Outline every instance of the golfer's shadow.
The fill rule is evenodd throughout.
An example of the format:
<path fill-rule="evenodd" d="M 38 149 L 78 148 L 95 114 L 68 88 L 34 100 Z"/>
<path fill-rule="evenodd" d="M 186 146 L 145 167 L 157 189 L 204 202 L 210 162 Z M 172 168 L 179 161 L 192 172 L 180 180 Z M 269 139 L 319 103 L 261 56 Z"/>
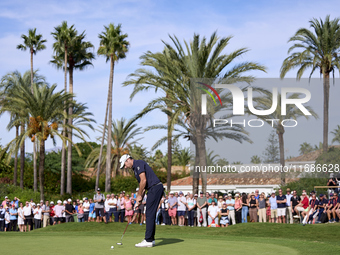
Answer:
<path fill-rule="evenodd" d="M 167 245 L 169 245 L 182 242 L 185 240 L 173 238 L 160 238 L 156 240 L 156 246 Z M 161 240 L 161 242 L 158 241 Z"/>

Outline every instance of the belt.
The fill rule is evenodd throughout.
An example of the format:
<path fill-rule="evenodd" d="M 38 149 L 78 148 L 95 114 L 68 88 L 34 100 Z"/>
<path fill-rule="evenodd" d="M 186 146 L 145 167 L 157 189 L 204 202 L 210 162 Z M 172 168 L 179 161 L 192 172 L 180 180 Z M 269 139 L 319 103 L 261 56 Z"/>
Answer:
<path fill-rule="evenodd" d="M 158 182 L 160 183 L 155 184 L 148 188 L 148 190 L 155 186 L 162 184 L 162 182 Z"/>

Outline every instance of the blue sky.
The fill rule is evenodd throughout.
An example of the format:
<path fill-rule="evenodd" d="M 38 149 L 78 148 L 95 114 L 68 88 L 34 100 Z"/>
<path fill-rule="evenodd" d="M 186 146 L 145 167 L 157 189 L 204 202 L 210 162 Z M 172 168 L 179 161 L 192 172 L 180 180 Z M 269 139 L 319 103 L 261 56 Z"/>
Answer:
<path fill-rule="evenodd" d="M 53 40 L 51 33 L 55 27 L 65 20 L 70 24 L 74 24 L 78 31 L 86 30 L 87 39 L 94 44 L 96 53 L 99 45 L 98 34 L 102 32 L 104 25 L 121 23 L 123 32 L 127 33 L 131 46 L 126 59 L 119 62 L 115 69 L 114 88 L 113 115 L 115 119 L 133 117 L 150 99 L 155 97 L 153 91 L 137 95 L 131 103 L 129 98 L 132 88 L 121 86 L 129 74 L 139 68 L 139 57 L 147 51 L 160 51 L 163 47 L 161 40 L 170 41 L 168 35 L 175 35 L 181 40 L 190 40 L 195 32 L 207 37 L 217 30 L 219 36 L 234 36 L 225 53 L 246 46 L 251 50 L 237 61 L 255 61 L 267 67 L 268 73 L 254 73 L 257 77 L 268 78 L 278 78 L 280 67 L 289 47 L 288 40 L 299 27 L 309 27 L 308 21 L 312 18 L 324 18 L 328 13 L 333 18 L 338 16 L 338 1 L 329 1 L 321 3 L 317 1 L 151 1 L 25 1 L 5 1 L 0 2 L 0 76 L 17 69 L 22 73 L 30 69 L 29 52 L 22 52 L 16 49 L 16 45 L 22 43 L 21 34 L 27 34 L 28 28 L 37 28 L 37 32 L 42 34 L 47 41 L 47 49 L 34 56 L 34 68 L 38 68 L 50 84 L 57 83 L 59 89 L 63 89 L 63 72 L 54 68 L 49 62 L 53 54 L 52 48 Z M 109 75 L 109 64 L 105 64 L 105 58 L 96 56 L 93 66 L 84 71 L 74 73 L 74 91 L 79 102 L 87 102 L 89 110 L 93 113 L 98 124 L 103 123 L 105 110 Z M 297 156 L 299 144 L 305 141 L 315 144 L 322 140 L 322 121 L 301 122 L 302 129 L 309 132 L 294 130 L 292 137 L 287 136 L 286 140 L 287 154 Z M 226 153 L 229 161 L 240 161 L 247 163 L 253 154 L 261 155 L 266 145 L 263 141 L 263 137 L 268 137 L 270 127 L 260 131 L 251 133 L 250 138 L 255 142 L 251 145 L 242 144 L 239 151 Z M 331 86 L 331 94 L 330 131 L 336 127 L 339 119 L 335 109 L 339 92 L 338 86 Z M 166 123 L 166 117 L 159 112 L 153 112 L 137 122 L 143 129 L 149 125 Z M 1 144 L 7 144 L 14 136 L 14 130 L 7 132 L 8 115 L 3 115 L 0 119 L 0 132 Z M 162 131 L 151 131 L 143 134 L 142 144 L 149 148 L 166 133 Z M 320 117 L 322 117 L 322 87 L 313 87 L 311 104 L 315 104 Z M 91 140 L 95 141 L 98 134 L 90 131 Z M 30 142 L 27 142 L 27 151 L 32 151 Z M 295 72 L 290 72 L 287 77 L 295 77 Z M 46 147 L 53 148 L 52 142 L 48 142 Z M 189 146 L 188 142 L 183 142 L 183 146 Z M 160 147 L 165 152 L 166 146 Z M 320 77 L 316 73 L 315 78 Z M 227 142 L 233 146 L 233 142 Z"/>

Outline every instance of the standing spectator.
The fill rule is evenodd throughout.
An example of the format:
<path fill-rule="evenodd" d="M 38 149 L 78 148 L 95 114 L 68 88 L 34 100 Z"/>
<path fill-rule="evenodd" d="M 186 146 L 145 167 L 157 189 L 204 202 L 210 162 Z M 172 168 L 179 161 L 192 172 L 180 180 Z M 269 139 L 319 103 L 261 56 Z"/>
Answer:
<path fill-rule="evenodd" d="M 249 204 L 250 206 L 249 205 L 249 210 L 250 222 L 257 222 L 257 215 L 258 201 L 255 197 L 255 194 L 253 193 L 251 193 Z"/>
<path fill-rule="evenodd" d="M 109 204 L 110 196 L 111 195 L 107 194 L 106 197 L 104 204 L 104 210 L 106 219 L 106 223 L 107 225 L 110 219 L 110 208 Z"/>
<path fill-rule="evenodd" d="M 42 210 L 40 205 L 39 203 L 33 211 L 34 217 L 35 230 L 36 229 L 41 228 L 42 212 Z"/>
<path fill-rule="evenodd" d="M 247 196 L 244 192 L 242 195 L 242 214 L 241 212 L 242 219 L 242 223 L 247 223 L 247 218 L 249 207 L 249 201 Z"/>
<path fill-rule="evenodd" d="M 2 202 L 3 208 L 6 209 L 7 207 L 7 202 L 9 202 L 8 196 L 5 196 L 5 200 L 3 201 Z"/>
<path fill-rule="evenodd" d="M 209 205 L 211 205 L 213 200 L 214 200 L 216 205 L 217 205 L 218 200 L 214 195 L 214 193 L 211 193 L 210 197 L 208 201 Z"/>
<path fill-rule="evenodd" d="M 67 201 L 67 202 L 65 206 L 65 214 L 66 222 L 72 222 L 73 215 L 76 211 L 72 204 L 71 205 L 72 201 L 70 198 Z"/>
<path fill-rule="evenodd" d="M 219 196 L 218 199 L 217 205 L 220 210 L 222 209 L 222 204 L 226 201 L 224 201 L 222 196 Z"/>
<path fill-rule="evenodd" d="M 91 220 L 93 223 L 96 218 L 95 208 L 95 204 L 91 198 L 89 201 L 90 205 L 89 218 L 89 223 Z"/>
<path fill-rule="evenodd" d="M 5 216 L 6 210 L 4 209 L 2 204 L 0 204 L 0 231 L 3 232 L 5 227 Z"/>
<path fill-rule="evenodd" d="M 168 210 L 169 208 L 168 197 L 163 195 L 161 202 L 161 210 L 163 223 L 160 225 L 172 225 L 170 224 L 169 223 L 169 219 Z"/>
<path fill-rule="evenodd" d="M 207 220 L 206 222 L 207 214 L 207 209 L 208 205 L 207 198 L 203 196 L 203 192 L 200 192 L 200 195 L 198 199 L 197 197 L 197 226 L 200 227 L 203 222 L 203 227 L 206 227 L 207 225 Z M 202 221 L 201 218 L 201 214 L 202 216 Z"/>
<path fill-rule="evenodd" d="M 337 184 L 337 180 L 336 182 L 335 178 L 329 178 L 327 184 L 328 187 L 329 185 L 329 193 L 331 193 L 335 192 L 335 190 L 334 186 L 338 185 Z"/>
<path fill-rule="evenodd" d="M 266 204 L 267 208 L 266 210 L 267 222 L 271 222 L 271 209 L 269 201 L 270 196 L 271 197 L 269 194 L 266 200 Z"/>
<path fill-rule="evenodd" d="M 9 231 L 10 227 L 10 218 L 9 207 L 7 207 L 6 210 L 4 219 L 5 221 L 5 230 L 3 231 L 6 231 L 4 232 Z"/>
<path fill-rule="evenodd" d="M 90 221 L 89 220 L 90 204 L 88 199 L 86 196 L 83 203 L 84 217 L 84 221 L 86 222 Z"/>
<path fill-rule="evenodd" d="M 291 203 L 291 198 L 294 196 L 291 194 L 291 190 L 288 188 L 287 187 L 286 194 L 286 213 L 287 223 L 293 224 L 293 219 Z"/>
<path fill-rule="evenodd" d="M 228 211 L 226 202 L 225 201 L 222 205 L 222 209 L 220 211 L 220 226 L 223 227 L 227 227 L 229 223 L 228 215 Z"/>
<path fill-rule="evenodd" d="M 15 203 L 13 203 L 12 206 L 9 211 L 10 215 L 10 231 L 17 231 L 17 220 L 18 214 Z"/>
<path fill-rule="evenodd" d="M 278 210 L 277 208 L 278 219 L 278 223 L 285 223 L 286 208 L 286 204 L 287 200 L 285 195 L 283 195 L 282 189 L 279 189 L 279 195 L 277 197 L 277 202 Z"/>
<path fill-rule="evenodd" d="M 214 199 L 212 199 L 212 203 L 208 208 L 208 223 L 209 227 L 213 222 L 216 224 L 218 224 L 218 217 L 219 211 L 217 205 L 216 207 L 216 203 Z"/>
<path fill-rule="evenodd" d="M 27 201 L 26 200 L 26 204 L 24 208 L 23 207 L 24 215 L 24 229 L 26 233 L 27 231 L 27 223 L 28 225 L 28 231 L 31 231 L 32 219 L 32 208 L 29 202 Z"/>
<path fill-rule="evenodd" d="M 234 209 L 235 204 L 235 200 L 233 198 L 232 200 L 232 195 L 230 194 L 228 194 L 228 197 L 226 201 L 225 202 L 227 206 L 228 212 L 228 213 L 229 224 L 233 225 L 236 224 L 235 215 L 235 207 Z"/>
<path fill-rule="evenodd" d="M 66 221 L 66 212 L 65 208 L 66 210 L 67 201 L 65 200 L 64 199 L 63 204 L 64 209 L 62 213 L 61 223 L 67 222 Z M 69 219 L 71 223 L 73 217 L 73 213 L 71 218 L 70 216 L 70 219 Z M 73 204 L 72 206 L 72 210 L 75 210 Z"/>
<path fill-rule="evenodd" d="M 13 202 L 12 200 L 10 204 L 12 205 L 15 204 L 15 205 L 16 210 L 19 206 L 19 201 L 21 200 L 16 197 L 14 197 Z"/>
<path fill-rule="evenodd" d="M 195 198 L 194 198 L 193 194 L 190 194 L 187 199 L 187 203 L 188 217 L 188 226 L 189 226 L 193 227 L 194 225 L 194 212 L 195 212 L 194 210 L 196 206 L 196 202 L 197 203 Z"/>
<path fill-rule="evenodd" d="M 297 194 L 297 193 L 294 189 L 293 194 L 293 196 L 291 198 L 291 209 L 293 216 L 293 218 L 299 218 L 299 217 L 295 211 L 295 207 L 299 204 L 301 199 L 300 198 Z"/>
<path fill-rule="evenodd" d="M 168 213 L 171 218 L 172 225 L 177 225 L 177 217 L 176 219 L 177 212 L 178 202 L 176 197 L 175 197 L 173 192 L 170 192 L 170 196 L 168 200 L 169 204 L 169 208 Z"/>
<path fill-rule="evenodd" d="M 97 221 L 98 222 L 102 222 L 102 218 L 104 215 L 104 203 L 105 197 L 101 192 L 100 188 L 97 188 L 97 194 L 95 194 L 93 200 L 95 203 L 95 210 Z M 104 220 L 106 223 L 106 219 L 104 216 Z"/>
<path fill-rule="evenodd" d="M 49 225 L 50 219 L 50 215 L 51 209 L 50 211 L 49 201 L 45 201 L 45 203 L 42 207 L 43 219 L 43 226 L 44 228 Z"/>
<path fill-rule="evenodd" d="M 116 199 L 114 194 L 112 193 L 110 196 L 108 203 L 109 207 L 109 221 L 112 222 L 112 214 L 115 218 L 116 217 L 117 205 L 117 199 Z"/>
<path fill-rule="evenodd" d="M 265 194 L 262 192 L 260 195 L 260 197 L 258 201 L 258 206 L 259 222 L 266 222 L 266 203 Z"/>
<path fill-rule="evenodd" d="M 277 197 L 275 196 L 275 192 L 272 192 L 272 196 L 269 198 L 269 202 L 271 210 L 271 220 L 270 222 L 274 223 L 276 222 L 277 224 Z"/>
<path fill-rule="evenodd" d="M 125 203 L 125 199 L 123 195 L 124 195 L 122 191 L 120 194 L 120 195 L 118 203 L 119 203 L 120 207 L 119 213 L 120 221 L 120 222 L 124 222 L 125 216 L 125 209 L 124 205 Z M 143 207 L 144 209 L 144 206 Z"/>
<path fill-rule="evenodd" d="M 197 204 L 198 194 L 195 194 L 194 196 L 195 202 L 196 200 L 195 206 L 193 210 L 194 210 L 194 225 L 196 223 L 197 225 Z"/>
<path fill-rule="evenodd" d="M 55 205 L 53 209 L 55 214 L 54 218 L 54 222 L 53 225 L 58 224 L 56 223 L 60 224 L 62 220 L 62 215 L 65 209 L 66 208 L 62 205 L 62 201 L 60 200 L 57 201 L 57 205 Z"/>
<path fill-rule="evenodd" d="M 80 200 L 78 207 L 78 215 L 77 213 L 78 222 L 83 222 L 85 221 L 84 214 L 83 200 Z"/>
<path fill-rule="evenodd" d="M 255 190 L 255 199 L 259 200 L 260 194 L 259 195 L 259 190 Z"/>
<path fill-rule="evenodd" d="M 131 224 L 131 218 L 133 215 L 133 205 L 129 195 L 127 193 L 125 203 L 124 202 L 125 211 L 125 215 L 127 216 L 129 224 L 130 222 Z"/>
<path fill-rule="evenodd" d="M 50 204 L 50 212 L 49 214 L 50 218 L 49 222 L 51 226 L 52 225 L 54 224 L 54 215 L 55 217 L 54 206 L 55 206 L 53 201 L 51 201 Z"/>
<path fill-rule="evenodd" d="M 21 202 L 19 203 L 18 214 L 18 224 L 20 232 L 23 232 L 24 226 L 24 218 L 23 203 Z"/>
<path fill-rule="evenodd" d="M 179 220 L 179 226 L 184 226 L 184 219 L 186 208 L 186 200 L 184 196 L 182 191 L 180 191 L 179 194 L 179 198 L 177 199 L 178 203 L 177 216 L 178 214 Z"/>
<path fill-rule="evenodd" d="M 236 223 L 241 223 L 242 221 L 242 201 L 239 194 L 237 194 L 239 193 L 235 194 L 235 207 L 234 205 L 235 213 Z"/>

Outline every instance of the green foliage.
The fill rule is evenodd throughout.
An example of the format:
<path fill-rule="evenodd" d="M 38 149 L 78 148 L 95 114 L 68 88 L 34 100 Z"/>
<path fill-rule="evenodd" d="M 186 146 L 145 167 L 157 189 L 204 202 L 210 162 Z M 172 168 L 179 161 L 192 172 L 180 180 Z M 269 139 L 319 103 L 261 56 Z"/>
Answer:
<path fill-rule="evenodd" d="M 312 152 L 314 150 L 311 144 L 306 142 L 305 142 L 301 144 L 300 145 L 300 150 L 299 148 L 300 155 L 306 154 Z"/>
<path fill-rule="evenodd" d="M 251 163 L 254 164 L 260 164 L 261 162 L 261 158 L 259 156 L 255 155 L 254 154 L 251 158 Z"/>
<path fill-rule="evenodd" d="M 335 177 L 336 176 L 340 177 L 339 171 L 339 167 L 340 161 L 339 162 L 340 156 L 340 149 L 335 147 L 330 147 L 327 152 L 322 153 L 316 160 L 315 164 L 318 165 L 322 165 L 326 166 L 328 170 L 330 173 L 327 173 L 326 173 L 322 176 L 326 177 L 330 177 L 330 174 L 331 173 L 335 173 Z M 338 166 L 338 170 L 335 169 L 336 164 Z M 326 185 L 327 181 L 326 182 L 322 185 Z"/>
<path fill-rule="evenodd" d="M 291 190 L 291 191 L 296 190 L 298 195 L 301 195 L 302 191 L 302 190 L 306 190 L 307 192 L 308 193 L 314 190 L 314 186 L 325 186 L 327 183 L 327 178 L 301 178 L 297 181 L 291 182 L 287 184 L 284 186 L 280 186 L 280 188 L 284 191 L 288 188 L 292 189 Z M 316 190 L 318 194 L 323 193 L 324 193 L 328 190 L 326 189 L 318 189 Z"/>
<path fill-rule="evenodd" d="M 117 193 L 122 191 L 131 192 L 135 192 L 136 188 L 139 186 L 137 181 L 135 177 L 133 176 L 128 176 L 126 177 L 122 176 L 118 176 L 114 179 L 112 179 L 111 184 L 111 189 L 113 193 Z"/>
<path fill-rule="evenodd" d="M 2 198 L 6 196 L 8 196 L 10 200 L 13 200 L 14 197 L 16 197 L 20 199 L 22 201 L 30 201 L 30 199 L 33 199 L 35 201 L 39 201 L 40 199 L 40 194 L 39 192 L 35 192 L 31 189 L 26 188 L 22 189 L 20 187 L 9 184 L 0 183 L 0 197 Z"/>
<path fill-rule="evenodd" d="M 278 139 L 275 131 L 272 131 L 269 136 L 268 140 L 268 144 L 263 154 L 264 158 L 263 162 L 266 163 L 275 163 L 279 162 L 279 148 Z"/>

